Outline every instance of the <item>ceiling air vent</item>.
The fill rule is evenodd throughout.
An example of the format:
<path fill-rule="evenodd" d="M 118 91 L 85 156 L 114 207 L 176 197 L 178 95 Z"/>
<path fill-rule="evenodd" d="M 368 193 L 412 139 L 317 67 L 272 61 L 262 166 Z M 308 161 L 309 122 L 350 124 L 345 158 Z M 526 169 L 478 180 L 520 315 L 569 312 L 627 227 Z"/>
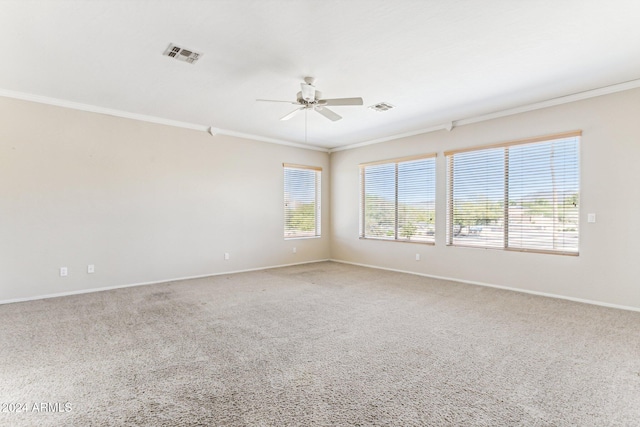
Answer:
<path fill-rule="evenodd" d="M 382 112 L 387 111 L 393 108 L 394 108 L 394 106 L 388 103 L 384 102 L 379 102 L 381 103 L 378 103 L 368 107 L 368 108 L 373 110 L 375 111 Z"/>
<path fill-rule="evenodd" d="M 171 57 L 189 63 L 195 63 L 202 55 L 202 53 L 197 52 L 177 46 L 171 43 L 165 51 L 163 55 Z"/>

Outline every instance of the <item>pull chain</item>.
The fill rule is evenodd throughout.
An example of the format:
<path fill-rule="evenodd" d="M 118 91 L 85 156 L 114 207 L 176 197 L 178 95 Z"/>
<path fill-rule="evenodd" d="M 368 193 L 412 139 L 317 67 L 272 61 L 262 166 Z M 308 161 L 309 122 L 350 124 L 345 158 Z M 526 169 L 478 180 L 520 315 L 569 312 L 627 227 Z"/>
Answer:
<path fill-rule="evenodd" d="M 308 123 L 307 125 L 308 112 L 308 108 L 305 108 L 305 144 L 307 144 L 307 129 Z"/>

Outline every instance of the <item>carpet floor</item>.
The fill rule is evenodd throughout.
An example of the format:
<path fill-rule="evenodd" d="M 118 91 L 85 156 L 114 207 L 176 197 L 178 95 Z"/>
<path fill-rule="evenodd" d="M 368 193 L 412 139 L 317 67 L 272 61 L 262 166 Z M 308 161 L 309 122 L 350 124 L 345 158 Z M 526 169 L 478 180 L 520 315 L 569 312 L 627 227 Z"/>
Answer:
<path fill-rule="evenodd" d="M 329 262 L 303 265 L 4 305 L 0 309 L 0 426 L 640 426 L 640 312 L 631 312 L 405 274 Z"/>

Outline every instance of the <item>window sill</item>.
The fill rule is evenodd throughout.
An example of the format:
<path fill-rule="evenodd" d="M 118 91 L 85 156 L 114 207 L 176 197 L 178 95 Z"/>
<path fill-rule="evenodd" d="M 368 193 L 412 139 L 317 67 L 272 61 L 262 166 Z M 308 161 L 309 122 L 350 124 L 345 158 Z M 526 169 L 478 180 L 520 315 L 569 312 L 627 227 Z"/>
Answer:
<path fill-rule="evenodd" d="M 427 241 L 406 240 L 394 239 L 375 238 L 369 237 L 364 237 L 360 236 L 359 239 L 360 240 L 385 241 L 390 242 L 406 243 L 415 244 L 420 244 L 424 245 L 435 246 L 435 242 Z"/>
<path fill-rule="evenodd" d="M 489 247 L 455 244 L 447 244 L 446 247 L 455 247 L 468 248 L 479 249 L 494 250 L 512 252 L 521 252 L 541 254 L 557 255 L 566 256 L 579 256 L 579 252 L 558 251 L 550 250 L 525 249 L 513 248 Z"/>
<path fill-rule="evenodd" d="M 322 237 L 323 236 L 294 236 L 290 237 L 284 237 L 284 240 L 295 240 L 312 239 L 318 239 Z"/>

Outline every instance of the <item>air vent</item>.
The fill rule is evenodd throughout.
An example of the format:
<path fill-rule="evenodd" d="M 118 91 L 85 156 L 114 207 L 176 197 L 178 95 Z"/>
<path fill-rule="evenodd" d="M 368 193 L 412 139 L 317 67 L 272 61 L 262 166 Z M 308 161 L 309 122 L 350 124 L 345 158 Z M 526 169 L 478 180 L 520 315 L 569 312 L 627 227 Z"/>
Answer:
<path fill-rule="evenodd" d="M 196 52 L 192 50 L 183 48 L 175 45 L 171 43 L 165 51 L 163 55 L 171 57 L 181 61 L 193 64 L 202 56 L 202 53 Z"/>
<path fill-rule="evenodd" d="M 394 108 L 394 106 L 388 103 L 384 102 L 381 102 L 374 105 L 367 107 L 375 111 L 382 112 L 387 111 Z"/>

